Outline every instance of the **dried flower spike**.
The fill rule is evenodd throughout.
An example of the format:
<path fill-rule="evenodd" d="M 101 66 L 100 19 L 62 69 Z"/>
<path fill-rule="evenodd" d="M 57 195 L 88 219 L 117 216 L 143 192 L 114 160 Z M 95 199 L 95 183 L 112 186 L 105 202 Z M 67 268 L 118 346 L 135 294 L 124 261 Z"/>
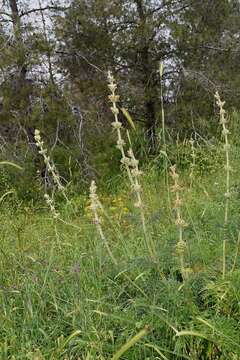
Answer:
<path fill-rule="evenodd" d="M 226 232 L 228 223 L 229 203 L 231 195 L 230 190 L 230 173 L 231 169 L 230 164 L 230 149 L 229 138 L 228 138 L 230 133 L 228 129 L 227 128 L 227 121 L 226 112 L 224 108 L 225 102 L 226 101 L 222 101 L 218 92 L 217 91 L 215 95 L 217 106 L 218 104 L 219 110 L 220 123 L 222 126 L 222 134 L 224 138 L 224 146 L 223 146 L 225 154 L 226 164 L 225 162 L 226 178 L 226 190 L 224 195 L 225 197 L 225 208 L 224 223 L 224 227 L 223 252 L 223 279 L 225 278 L 226 268 Z"/>
<path fill-rule="evenodd" d="M 46 202 L 49 207 L 54 219 L 55 219 L 55 220 L 59 218 L 60 214 L 56 211 L 54 203 L 54 200 L 51 198 L 50 197 L 46 192 L 44 195 L 44 198 Z"/>
<path fill-rule="evenodd" d="M 48 149 L 44 148 L 44 143 L 41 137 L 40 131 L 37 129 L 35 129 L 34 137 L 36 145 L 38 149 L 39 154 L 43 156 L 43 159 L 47 169 L 52 176 L 53 181 L 59 191 L 62 192 L 63 195 L 68 202 L 68 199 L 66 195 L 64 187 L 61 183 L 60 177 L 58 172 L 53 162 L 47 154 L 47 150 Z"/>
<path fill-rule="evenodd" d="M 142 173 L 139 169 L 139 161 L 135 157 L 134 153 L 131 146 L 131 142 L 129 133 L 127 132 L 130 147 L 126 155 L 124 148 L 126 142 L 123 140 L 121 131 L 122 129 L 122 125 L 118 118 L 119 111 L 117 105 L 118 100 L 119 102 L 119 95 L 116 95 L 117 85 L 113 76 L 111 72 L 108 72 L 108 87 L 112 93 L 109 95 L 109 99 L 112 105 L 111 110 L 114 116 L 114 121 L 112 124 L 113 129 L 117 132 L 117 143 L 116 147 L 120 150 L 122 156 L 121 161 L 125 168 L 132 188 L 135 194 L 136 200 L 134 204 L 135 208 L 139 208 L 143 231 L 146 243 L 148 249 L 151 257 L 153 259 L 155 258 L 154 253 L 154 248 L 152 243 L 148 236 L 146 226 L 144 211 L 144 205 L 142 200 L 141 193 L 142 188 L 139 181 L 139 178 Z"/>
<path fill-rule="evenodd" d="M 90 200 L 90 207 L 92 211 L 94 224 L 95 224 L 100 237 L 110 257 L 115 265 L 117 265 L 117 262 L 110 248 L 107 240 L 104 234 L 101 224 L 101 220 L 98 212 L 102 207 L 97 194 L 97 187 L 94 180 L 91 183 L 90 188 L 90 192 L 89 196 Z"/>
<path fill-rule="evenodd" d="M 176 165 L 170 167 L 170 175 L 173 180 L 174 183 L 172 187 L 171 186 L 171 190 L 175 195 L 175 200 L 173 206 L 173 210 L 175 210 L 176 214 L 175 224 L 178 228 L 179 232 L 179 238 L 178 242 L 176 246 L 176 251 L 179 256 L 181 272 L 183 279 L 187 277 L 187 273 L 185 270 L 185 263 L 184 258 L 186 253 L 187 247 L 186 243 L 183 239 L 183 229 L 188 226 L 188 225 L 182 217 L 181 212 L 182 203 L 182 199 L 180 197 L 180 193 L 183 189 L 179 183 L 179 176 L 177 172 L 176 171 Z"/>

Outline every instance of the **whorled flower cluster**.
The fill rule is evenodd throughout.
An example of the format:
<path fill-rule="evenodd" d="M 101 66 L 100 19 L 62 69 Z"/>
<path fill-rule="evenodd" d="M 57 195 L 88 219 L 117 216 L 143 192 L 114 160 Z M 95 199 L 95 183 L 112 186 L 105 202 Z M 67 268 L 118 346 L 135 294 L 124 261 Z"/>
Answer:
<path fill-rule="evenodd" d="M 222 101 L 218 92 L 217 91 L 215 95 L 217 106 L 218 104 L 219 110 L 220 119 L 220 123 L 222 126 L 222 134 L 224 138 L 224 149 L 226 157 L 226 162 L 225 169 L 227 174 L 226 183 L 226 193 L 224 194 L 226 198 L 230 198 L 231 197 L 230 188 L 230 171 L 232 170 L 230 164 L 229 155 L 230 147 L 229 138 L 230 132 L 227 127 L 227 122 L 228 122 L 226 114 L 226 110 L 224 109 L 225 101 Z"/>
<path fill-rule="evenodd" d="M 54 200 L 50 198 L 50 197 L 46 192 L 44 195 L 44 198 L 46 202 L 49 207 L 51 212 L 54 219 L 58 219 L 60 215 L 56 210 L 54 203 Z"/>
<path fill-rule="evenodd" d="M 139 170 L 139 162 L 135 157 L 134 153 L 131 147 L 130 147 L 128 151 L 128 158 L 127 156 L 128 162 L 128 166 L 129 166 L 132 178 L 132 188 L 136 195 L 137 199 L 137 200 L 134 204 L 135 207 L 138 208 L 143 208 L 143 204 L 141 196 L 142 187 L 139 181 L 139 177 L 142 175 L 142 171 Z"/>
<path fill-rule="evenodd" d="M 196 153 L 194 144 L 195 144 L 194 140 L 191 138 L 189 141 L 191 148 L 191 156 L 192 160 L 190 166 L 190 174 L 191 186 L 192 186 L 194 175 L 196 164 Z"/>
<path fill-rule="evenodd" d="M 108 75 L 108 82 L 109 80 L 108 86 L 111 92 L 109 99 L 111 103 L 111 110 L 114 116 L 114 122 L 112 122 L 112 126 L 117 133 L 117 143 L 116 147 L 120 150 L 122 155 L 121 162 L 125 168 L 127 172 L 130 183 L 133 190 L 136 194 L 137 200 L 134 206 L 138 208 L 142 208 L 143 204 L 141 197 L 141 186 L 139 182 L 139 176 L 143 173 L 139 169 L 139 161 L 135 157 L 134 153 L 131 147 L 131 145 L 126 155 L 124 148 L 125 142 L 123 139 L 121 131 L 122 127 L 122 123 L 118 120 L 119 110 L 117 104 L 119 100 L 119 95 L 116 94 L 117 85 L 113 76 L 109 70 Z M 128 133 L 129 140 L 130 146 L 131 144 L 129 134 Z"/>
<path fill-rule="evenodd" d="M 101 208 L 101 203 L 100 205 L 99 199 L 97 193 L 97 188 L 94 180 L 92 180 L 90 187 L 90 191 L 89 195 L 90 201 L 90 209 L 92 210 L 94 217 L 94 223 L 96 224 L 100 224 L 101 222 L 98 212 L 98 209 Z"/>
<path fill-rule="evenodd" d="M 62 192 L 65 198 L 67 199 L 67 195 L 66 197 L 64 186 L 61 183 L 60 177 L 55 165 L 51 160 L 49 154 L 48 156 L 47 150 L 48 149 L 44 148 L 44 143 L 41 137 L 40 131 L 36 129 L 35 130 L 34 137 L 36 145 L 38 149 L 39 154 L 43 156 L 43 159 L 45 164 L 48 171 L 52 176 L 53 181 L 55 185 L 56 185 L 58 190 Z"/>
<path fill-rule="evenodd" d="M 117 147 L 121 152 L 123 161 L 125 160 L 125 156 L 124 147 L 125 143 L 122 137 L 121 133 L 122 123 L 118 120 L 119 110 L 117 104 L 119 101 L 120 96 L 116 94 L 117 85 L 113 76 L 111 72 L 109 70 L 108 75 L 108 79 L 109 83 L 108 84 L 108 88 L 110 89 L 111 93 L 108 97 L 111 103 L 112 104 L 110 108 L 114 116 L 114 122 L 112 122 L 112 126 L 117 133 Z"/>
<path fill-rule="evenodd" d="M 183 229 L 188 226 L 188 225 L 182 217 L 181 211 L 182 205 L 182 200 L 180 196 L 180 193 L 183 189 L 179 182 L 179 176 L 177 172 L 176 171 L 176 165 L 170 167 L 170 175 L 173 180 L 173 184 L 171 187 L 171 192 L 175 194 L 175 199 L 173 205 L 173 209 L 176 213 L 176 218 L 175 223 L 179 230 L 179 238 L 178 242 L 176 246 L 176 251 L 179 255 L 180 259 L 181 270 L 183 278 L 184 278 L 186 274 L 184 262 L 184 256 L 186 252 L 187 248 L 186 242 L 183 239 Z"/>

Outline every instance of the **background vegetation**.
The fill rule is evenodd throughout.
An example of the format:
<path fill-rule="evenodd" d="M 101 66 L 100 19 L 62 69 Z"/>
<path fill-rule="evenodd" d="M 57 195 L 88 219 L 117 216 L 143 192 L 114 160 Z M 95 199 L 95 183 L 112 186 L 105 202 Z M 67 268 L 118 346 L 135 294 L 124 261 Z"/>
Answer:
<path fill-rule="evenodd" d="M 229 112 L 239 111 L 239 76 L 238 72 L 240 1 L 158 0 L 110 1 L 106 0 L 70 1 L 52 1 L 42 0 L 30 1 L 2 0 L 0 15 L 0 46 L 1 50 L 0 65 L 0 126 L 2 157 L 25 165 L 24 180 L 32 182 L 37 170 L 43 175 L 44 167 L 39 161 L 33 139 L 34 129 L 38 128 L 43 134 L 60 167 L 61 173 L 67 180 L 81 185 L 88 184 L 93 176 L 100 180 L 100 173 L 105 183 L 105 173 L 116 155 L 112 145 L 115 139 L 111 137 L 111 114 L 107 101 L 106 79 L 108 70 L 112 70 L 118 82 L 121 99 L 120 107 L 127 109 L 137 128 L 136 140 L 138 144 L 136 149 L 144 162 L 150 160 L 142 154 L 152 157 L 159 151 L 158 135 L 161 124 L 161 99 L 164 104 L 167 125 L 171 130 L 171 136 L 183 139 L 196 133 L 210 140 L 217 133 L 217 111 L 213 96 L 217 90 L 226 101 Z M 129 123 L 121 112 L 120 121 L 128 128 Z M 159 63 L 164 63 L 163 77 L 159 76 Z"/>

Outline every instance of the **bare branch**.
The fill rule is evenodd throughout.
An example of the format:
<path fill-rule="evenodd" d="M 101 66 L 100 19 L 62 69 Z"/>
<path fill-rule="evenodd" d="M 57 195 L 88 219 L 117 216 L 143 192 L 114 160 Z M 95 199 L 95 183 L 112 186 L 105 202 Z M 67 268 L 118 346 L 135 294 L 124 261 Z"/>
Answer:
<path fill-rule="evenodd" d="M 86 57 L 87 56 L 85 56 L 78 51 L 79 52 L 68 53 L 70 52 L 60 51 L 56 51 L 56 54 L 60 54 L 66 56 L 73 56 L 82 58 L 85 62 L 96 70 L 102 73 L 103 73 L 105 72 L 96 65 L 90 62 Z"/>
<path fill-rule="evenodd" d="M 46 7 L 30 9 L 30 10 L 23 12 L 21 12 L 20 17 L 26 16 L 32 13 L 38 12 L 41 11 L 41 12 L 43 11 L 50 10 L 61 11 L 65 11 L 69 9 L 69 7 L 50 6 L 46 6 Z"/>
<path fill-rule="evenodd" d="M 6 16 L 11 18 L 12 17 L 11 14 L 7 13 L 3 11 L 0 11 L 0 15 Z"/>

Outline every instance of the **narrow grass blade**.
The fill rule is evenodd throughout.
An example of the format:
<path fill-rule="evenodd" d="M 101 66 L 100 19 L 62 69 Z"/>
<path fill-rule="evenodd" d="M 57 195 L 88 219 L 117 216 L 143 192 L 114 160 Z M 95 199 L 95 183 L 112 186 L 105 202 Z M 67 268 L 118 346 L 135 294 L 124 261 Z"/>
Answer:
<path fill-rule="evenodd" d="M 2 161 L 1 160 L 0 165 L 7 165 L 12 166 L 20 170 L 24 169 L 23 168 L 16 164 L 11 162 L 6 161 Z"/>
<path fill-rule="evenodd" d="M 169 360 L 159 349 L 157 346 L 150 344 L 145 344 L 145 346 L 151 348 L 157 352 L 158 354 L 159 355 L 160 355 L 162 359 L 167 360 Z"/>
<path fill-rule="evenodd" d="M 145 336 L 150 332 L 150 330 L 149 326 L 145 326 L 145 328 L 143 329 L 126 343 L 122 346 L 112 358 L 112 360 L 116 360 L 120 359 L 121 356 L 128 350 L 133 346 L 141 339 Z"/>
<path fill-rule="evenodd" d="M 9 195 L 14 193 L 14 191 L 9 191 L 5 193 L 1 196 L 0 200 L 0 204 L 4 199 L 5 197 Z"/>
<path fill-rule="evenodd" d="M 178 358 L 184 359 L 191 360 L 190 357 L 187 356 L 183 354 L 179 354 L 174 351 L 170 351 L 169 349 L 161 348 L 159 346 L 152 344 L 148 343 L 144 346 L 151 348 L 156 351 L 159 355 L 166 359 L 168 359 L 163 353 L 163 351 L 171 355 L 174 355 L 174 358 Z"/>
<path fill-rule="evenodd" d="M 76 331 L 69 335 L 66 340 L 62 343 L 60 347 L 60 351 L 63 351 L 67 345 L 72 339 L 76 337 L 82 333 L 80 330 L 76 330 Z"/>
<path fill-rule="evenodd" d="M 210 337 L 202 333 L 195 331 L 185 330 L 181 330 L 183 331 L 177 332 L 176 336 L 191 336 L 203 338 L 209 340 L 211 340 L 208 338 Z"/>
<path fill-rule="evenodd" d="M 82 333 L 81 332 L 80 330 L 79 330 L 77 330 L 74 332 L 69 336 L 68 337 L 63 344 L 63 348 L 67 347 L 66 346 L 72 339 Z"/>

